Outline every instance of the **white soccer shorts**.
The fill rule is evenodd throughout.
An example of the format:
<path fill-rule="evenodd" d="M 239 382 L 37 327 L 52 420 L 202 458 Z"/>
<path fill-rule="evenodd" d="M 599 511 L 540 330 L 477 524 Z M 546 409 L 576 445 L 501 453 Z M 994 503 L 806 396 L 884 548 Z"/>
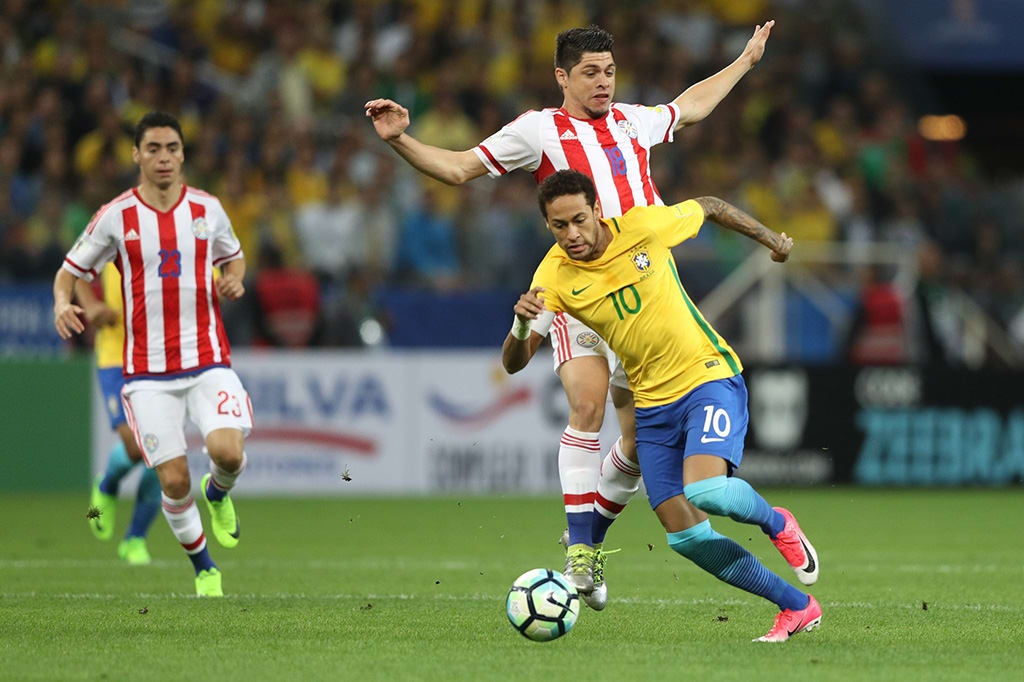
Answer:
<path fill-rule="evenodd" d="M 575 318 L 565 313 L 548 314 L 539 317 L 532 326 L 532 330 L 542 334 L 550 333 L 553 352 L 553 364 L 556 374 L 562 364 L 576 357 L 597 356 L 607 359 L 610 376 L 610 384 L 630 391 L 627 377 L 616 355 L 602 338 L 598 334 Z"/>
<path fill-rule="evenodd" d="M 198 427 L 204 439 L 214 430 L 225 428 L 240 429 L 246 437 L 254 426 L 251 402 L 237 374 L 231 368 L 215 367 L 197 375 L 165 380 L 143 380 L 127 381 L 122 391 L 122 399 L 129 425 L 143 454 L 147 466 L 151 468 L 185 454 L 187 449 L 184 426 L 186 416 Z"/>

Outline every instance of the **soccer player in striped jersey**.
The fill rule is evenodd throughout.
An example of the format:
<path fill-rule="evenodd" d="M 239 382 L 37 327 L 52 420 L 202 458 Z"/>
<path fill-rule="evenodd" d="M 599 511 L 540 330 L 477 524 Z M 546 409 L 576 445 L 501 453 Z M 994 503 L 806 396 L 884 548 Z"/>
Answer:
<path fill-rule="evenodd" d="M 785 262 L 792 247 L 792 239 L 776 233 L 722 200 L 706 196 L 671 206 L 635 207 L 619 218 L 603 219 L 593 183 L 586 175 L 572 170 L 556 172 L 541 184 L 538 194 L 540 208 L 556 242 L 537 269 L 531 287 L 514 306 L 517 322 L 523 327 L 546 310 L 570 313 L 597 331 L 619 356 L 635 395 L 638 457 L 651 505 L 665 529 L 670 547 L 723 581 L 774 602 L 781 609 L 770 631 L 757 641 L 784 641 L 795 633 L 819 626 L 822 608 L 812 596 L 797 590 L 765 567 L 742 546 L 712 530 L 706 514 L 725 516 L 762 528 L 805 586 L 816 582 L 819 568 L 816 553 L 789 510 L 770 506 L 748 483 L 732 475 L 741 463 L 748 419 L 747 394 L 737 354 L 700 314 L 681 283 L 670 248 L 695 236 L 706 219 L 759 241 L 771 250 L 772 260 Z M 503 363 L 510 372 L 525 366 L 538 345 L 510 332 L 503 347 Z"/>
<path fill-rule="evenodd" d="M 593 177 L 605 216 L 620 216 L 634 206 L 663 205 L 649 169 L 649 150 L 656 144 L 672 141 L 674 131 L 704 119 L 762 57 L 774 20 L 756 29 L 741 55 L 723 70 L 685 90 L 671 102 L 652 107 L 614 102 L 616 69 L 612 36 L 596 26 L 566 30 L 557 36 L 554 76 L 564 98 L 561 107 L 526 112 L 469 151 L 452 151 L 423 144 L 405 132 L 410 123 L 408 110 L 389 99 L 367 101 L 365 108 L 379 136 L 416 169 L 444 183 L 459 184 L 486 174 L 497 178 L 519 167 L 532 173 L 538 183 L 557 170 L 573 168 Z M 606 592 L 602 546 L 606 530 L 638 488 L 632 395 L 613 353 L 595 332 L 567 313 L 543 313 L 531 327 L 538 344 L 550 331 L 555 369 L 562 382 L 570 408 L 569 423 L 562 436 L 559 451 L 559 471 L 568 526 L 566 573 L 592 608 L 603 609 Z M 598 439 L 610 384 L 622 436 L 602 461 Z"/>
<path fill-rule="evenodd" d="M 98 297 L 89 284 L 80 279 L 76 284 L 75 296 L 83 309 L 86 320 L 96 328 L 94 341 L 97 377 L 103 397 L 105 411 L 119 439 L 111 449 L 105 469 L 94 481 L 89 503 L 99 514 L 89 516 L 88 523 L 95 537 L 105 541 L 113 536 L 117 498 L 121 480 L 138 464 L 143 461 L 143 455 L 128 425 L 121 398 L 124 381 L 122 365 L 122 351 L 124 344 L 123 309 L 120 274 L 111 262 L 102 269 L 102 298 Z M 142 565 L 152 562 L 146 543 L 147 532 L 161 506 L 161 490 L 156 470 L 143 468 L 137 491 L 132 519 L 118 548 L 118 556 L 129 564 Z"/>
<path fill-rule="evenodd" d="M 122 274 L 125 336 L 122 358 L 125 385 L 121 394 L 126 416 L 147 466 L 156 470 L 162 490 L 162 508 L 173 533 L 193 563 L 198 596 L 223 596 L 221 572 L 210 558 L 199 512 L 191 495 L 184 429 L 186 415 L 201 430 L 211 462 L 211 473 L 204 476 L 200 487 L 210 513 L 215 538 L 225 547 L 234 547 L 239 541 L 239 525 L 229 491 L 245 468 L 244 439 L 253 425 L 251 405 L 244 387 L 230 365 L 230 349 L 220 316 L 219 297 L 235 300 L 244 294 L 245 259 L 227 216 L 216 197 L 184 184 L 182 170 L 184 155 L 180 124 L 169 114 L 148 112 L 136 127 L 133 156 L 140 169 L 140 183 L 101 208 L 68 254 L 54 281 L 55 326 L 62 339 L 83 331 L 80 308 L 71 299 L 76 279 L 91 280 L 105 263 L 113 261 Z M 213 267 L 222 265 L 222 276 L 214 282 Z"/>

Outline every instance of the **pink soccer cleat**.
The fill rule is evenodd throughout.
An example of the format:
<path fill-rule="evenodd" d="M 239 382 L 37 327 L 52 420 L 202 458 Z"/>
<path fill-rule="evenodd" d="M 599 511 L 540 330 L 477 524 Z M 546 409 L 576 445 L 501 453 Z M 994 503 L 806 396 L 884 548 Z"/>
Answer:
<path fill-rule="evenodd" d="M 776 537 L 771 540 L 796 573 L 798 580 L 805 585 L 812 585 L 818 580 L 819 564 L 816 552 L 790 511 L 781 507 L 773 507 L 785 517 L 785 527 Z"/>
<path fill-rule="evenodd" d="M 822 610 L 816 599 L 809 595 L 808 605 L 803 610 L 785 610 L 776 615 L 773 626 L 767 634 L 752 641 L 759 642 L 781 642 L 785 641 L 798 632 L 805 631 L 810 631 L 820 626 L 822 615 Z"/>

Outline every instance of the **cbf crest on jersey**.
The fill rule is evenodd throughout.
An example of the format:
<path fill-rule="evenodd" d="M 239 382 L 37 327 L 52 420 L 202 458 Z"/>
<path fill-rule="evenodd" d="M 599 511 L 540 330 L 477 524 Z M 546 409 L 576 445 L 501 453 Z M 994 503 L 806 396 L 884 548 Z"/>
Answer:
<path fill-rule="evenodd" d="M 623 119 L 625 120 L 618 120 L 617 123 L 618 127 L 630 138 L 635 139 L 638 137 L 638 130 L 636 126 L 633 122 Z"/>
<path fill-rule="evenodd" d="M 636 269 L 640 272 L 646 272 L 651 266 L 651 261 L 647 252 L 646 249 L 639 249 L 632 254 L 631 259 Z"/>
<path fill-rule="evenodd" d="M 204 217 L 201 216 L 194 219 L 191 226 L 194 235 L 197 239 L 204 240 L 208 239 L 208 223 Z"/>

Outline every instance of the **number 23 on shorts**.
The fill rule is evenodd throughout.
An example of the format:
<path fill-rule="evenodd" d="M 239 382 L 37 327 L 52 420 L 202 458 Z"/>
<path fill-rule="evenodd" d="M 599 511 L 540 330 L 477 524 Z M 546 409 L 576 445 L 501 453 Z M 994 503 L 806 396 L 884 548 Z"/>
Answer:
<path fill-rule="evenodd" d="M 242 417 L 242 410 L 238 396 L 232 395 L 225 391 L 218 391 L 218 405 L 217 414 L 222 415 L 228 415 L 238 417 Z"/>

